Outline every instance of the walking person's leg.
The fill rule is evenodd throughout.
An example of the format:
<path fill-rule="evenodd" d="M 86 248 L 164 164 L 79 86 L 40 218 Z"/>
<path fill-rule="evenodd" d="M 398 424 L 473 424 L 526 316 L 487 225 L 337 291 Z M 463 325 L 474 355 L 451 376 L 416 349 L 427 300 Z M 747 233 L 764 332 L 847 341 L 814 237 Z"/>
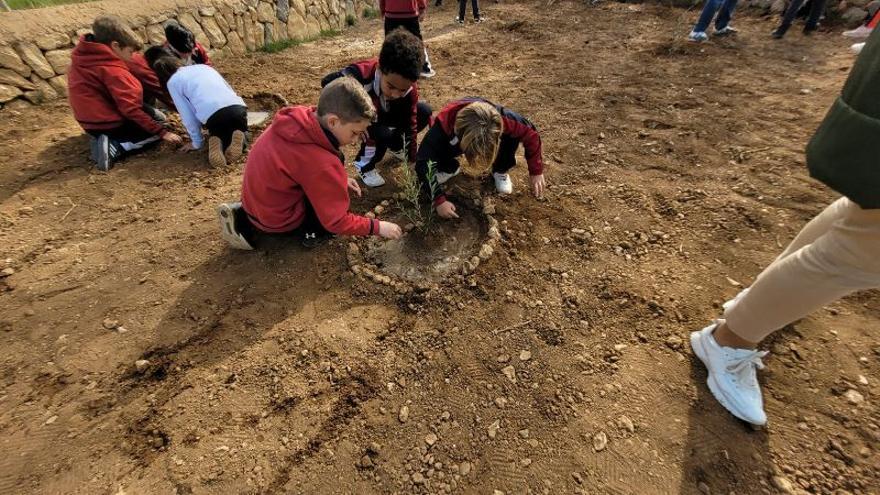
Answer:
<path fill-rule="evenodd" d="M 706 0 L 700 15 L 689 36 L 689 41 L 705 41 L 708 37 L 706 31 L 715 15 L 718 11 L 722 3 L 722 0 Z"/>
<path fill-rule="evenodd" d="M 804 34 L 811 34 L 812 32 L 817 30 L 820 19 L 824 12 L 826 3 L 826 0 L 812 0 L 810 11 L 803 30 Z"/>
<path fill-rule="evenodd" d="M 780 39 L 786 34 L 803 2 L 803 0 L 791 0 L 791 1 L 784 13 L 781 23 L 772 34 L 773 38 Z"/>
<path fill-rule="evenodd" d="M 722 4 L 715 22 L 716 35 L 732 34 L 736 31 L 729 25 L 737 5 L 737 0 L 725 0 Z"/>
<path fill-rule="evenodd" d="M 815 222 L 808 223 L 806 230 L 813 230 L 797 238 L 806 240 L 830 224 L 824 234 L 770 265 L 758 278 L 749 291 L 734 305 L 727 308 L 723 320 L 690 335 L 693 349 L 709 370 L 708 384 L 713 394 L 724 407 L 741 419 L 757 424 L 766 423 L 760 389 L 755 378 L 755 370 L 762 367 L 760 358 L 767 354 L 753 350 L 757 345 L 773 332 L 855 291 L 880 287 L 880 210 L 864 210 L 844 197 L 828 207 Z"/>
<path fill-rule="evenodd" d="M 466 12 L 467 0 L 459 0 L 459 11 L 458 16 L 455 20 L 460 23 L 464 23 L 464 17 Z"/>
<path fill-rule="evenodd" d="M 479 4 L 479 0 L 472 0 L 472 7 L 474 20 L 477 22 L 482 22 L 483 18 L 480 14 Z"/>

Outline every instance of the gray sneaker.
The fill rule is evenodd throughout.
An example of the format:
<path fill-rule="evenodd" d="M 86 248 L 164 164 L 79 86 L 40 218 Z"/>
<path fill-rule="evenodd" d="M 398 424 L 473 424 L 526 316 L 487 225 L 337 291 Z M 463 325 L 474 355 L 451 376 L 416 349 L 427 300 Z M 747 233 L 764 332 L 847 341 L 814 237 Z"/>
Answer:
<path fill-rule="evenodd" d="M 97 137 L 92 137 L 90 145 L 91 158 L 95 163 L 97 169 L 101 171 L 106 172 L 112 168 L 115 161 L 119 160 L 124 151 L 118 143 L 110 139 L 106 134 L 102 134 Z"/>

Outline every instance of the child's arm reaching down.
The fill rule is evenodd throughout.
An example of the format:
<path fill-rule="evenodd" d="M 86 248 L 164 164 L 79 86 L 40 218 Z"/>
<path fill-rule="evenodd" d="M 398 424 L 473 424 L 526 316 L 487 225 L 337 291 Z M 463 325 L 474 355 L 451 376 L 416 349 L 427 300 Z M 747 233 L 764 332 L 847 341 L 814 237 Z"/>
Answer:
<path fill-rule="evenodd" d="M 348 192 L 350 185 L 343 169 L 320 167 L 315 167 L 315 172 L 301 179 L 301 185 L 321 224 L 326 230 L 334 234 L 364 236 L 374 235 L 397 240 L 402 234 L 400 227 L 396 224 L 353 214 L 349 211 L 350 203 Z"/>

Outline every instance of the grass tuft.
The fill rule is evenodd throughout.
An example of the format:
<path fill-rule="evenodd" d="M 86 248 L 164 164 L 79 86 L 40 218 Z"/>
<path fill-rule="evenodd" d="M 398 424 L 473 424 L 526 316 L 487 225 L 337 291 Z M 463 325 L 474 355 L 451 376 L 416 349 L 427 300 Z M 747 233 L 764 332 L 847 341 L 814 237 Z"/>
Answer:
<path fill-rule="evenodd" d="M 306 43 L 320 39 L 338 35 L 341 32 L 332 28 L 327 30 L 322 30 L 318 35 L 309 37 L 303 39 L 295 38 L 268 43 L 262 47 L 261 51 L 268 53 L 275 53 Z"/>

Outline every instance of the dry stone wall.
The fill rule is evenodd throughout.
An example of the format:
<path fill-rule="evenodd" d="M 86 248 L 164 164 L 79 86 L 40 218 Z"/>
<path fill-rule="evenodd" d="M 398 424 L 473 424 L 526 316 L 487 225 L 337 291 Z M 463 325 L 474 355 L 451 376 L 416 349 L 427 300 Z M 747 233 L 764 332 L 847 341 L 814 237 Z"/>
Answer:
<path fill-rule="evenodd" d="M 197 40 L 208 49 L 213 58 L 259 50 L 270 43 L 292 39 L 310 39 L 325 30 L 346 28 L 348 17 L 361 18 L 366 7 L 375 8 L 372 0 L 185 0 L 173 3 L 141 1 L 141 5 L 152 5 L 146 13 L 141 11 L 134 15 L 124 15 L 132 10 L 130 3 L 116 12 L 112 1 L 95 2 L 93 16 L 84 6 L 70 16 L 71 22 L 57 21 L 43 22 L 27 17 L 65 15 L 66 6 L 11 13 L 0 13 L 0 107 L 17 108 L 34 105 L 66 96 L 68 72 L 71 52 L 79 37 L 89 32 L 90 20 L 103 13 L 117 13 L 128 22 L 146 45 L 155 45 L 164 43 L 163 22 L 173 18 L 194 32 Z"/>

